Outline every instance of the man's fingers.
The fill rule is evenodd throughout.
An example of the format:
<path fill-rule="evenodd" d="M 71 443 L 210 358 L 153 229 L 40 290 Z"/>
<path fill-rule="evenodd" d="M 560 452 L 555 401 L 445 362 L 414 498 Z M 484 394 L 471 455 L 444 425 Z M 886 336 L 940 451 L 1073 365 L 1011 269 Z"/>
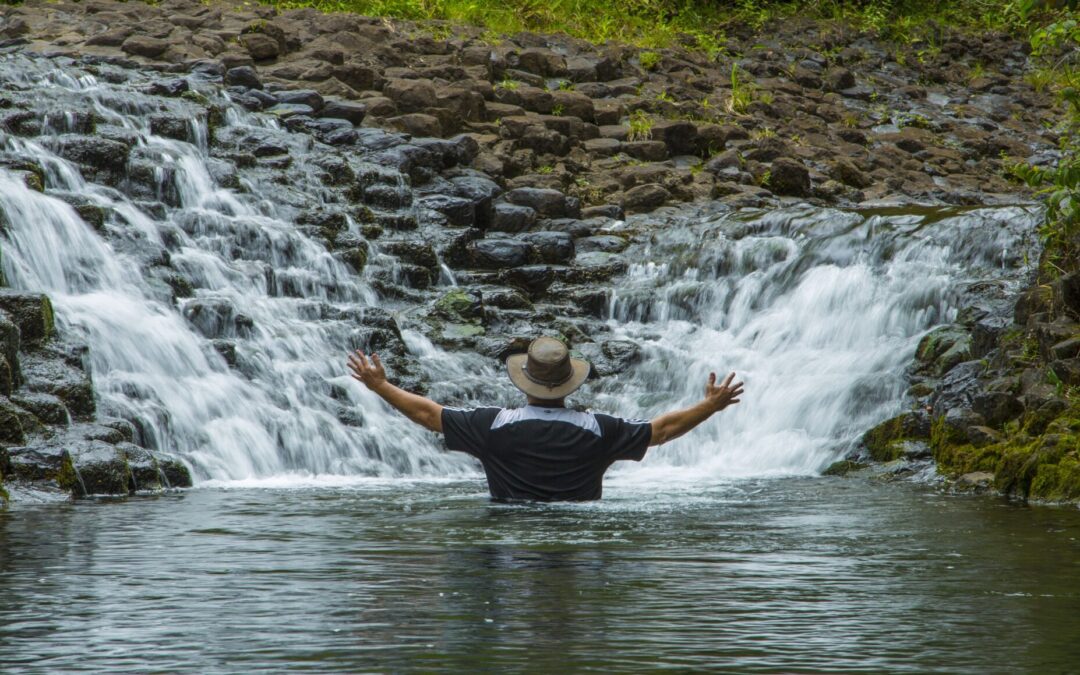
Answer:
<path fill-rule="evenodd" d="M 374 365 L 377 369 L 382 369 L 383 367 L 380 359 L 377 353 L 373 353 L 371 358 Z"/>
<path fill-rule="evenodd" d="M 722 387 L 726 388 L 730 386 L 735 376 L 735 372 L 730 372 L 727 376 L 723 382 Z"/>
<path fill-rule="evenodd" d="M 732 399 L 728 401 L 728 405 L 730 405 L 735 404 L 740 402 L 740 399 L 735 398 L 737 399 Z"/>
<path fill-rule="evenodd" d="M 708 386 L 711 387 L 715 386 L 716 378 L 716 374 L 715 372 L 711 372 L 709 373 L 708 382 Z"/>

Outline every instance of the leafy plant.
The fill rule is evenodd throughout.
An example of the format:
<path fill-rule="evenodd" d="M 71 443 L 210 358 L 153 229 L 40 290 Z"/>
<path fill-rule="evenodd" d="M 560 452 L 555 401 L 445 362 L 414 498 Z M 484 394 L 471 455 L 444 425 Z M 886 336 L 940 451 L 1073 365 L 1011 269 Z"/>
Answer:
<path fill-rule="evenodd" d="M 551 114 L 555 116 L 562 116 L 564 112 L 564 108 L 563 104 L 555 104 L 551 110 Z"/>
<path fill-rule="evenodd" d="M 659 63 L 662 58 L 662 54 L 654 51 L 642 51 L 638 56 L 641 67 L 649 71 L 653 70 Z"/>
<path fill-rule="evenodd" d="M 730 76 L 731 91 L 727 105 L 728 111 L 737 114 L 744 114 L 752 100 L 752 92 L 749 84 L 743 82 L 739 77 L 737 65 L 733 63 Z"/>
<path fill-rule="evenodd" d="M 654 121 L 644 110 L 638 109 L 633 112 L 629 117 L 628 122 L 629 127 L 628 140 L 633 141 L 648 140 L 652 138 L 652 129 L 654 125 Z"/>
<path fill-rule="evenodd" d="M 495 85 L 496 87 L 504 89 L 508 91 L 516 91 L 520 86 L 520 82 L 504 77 L 504 79 Z"/>

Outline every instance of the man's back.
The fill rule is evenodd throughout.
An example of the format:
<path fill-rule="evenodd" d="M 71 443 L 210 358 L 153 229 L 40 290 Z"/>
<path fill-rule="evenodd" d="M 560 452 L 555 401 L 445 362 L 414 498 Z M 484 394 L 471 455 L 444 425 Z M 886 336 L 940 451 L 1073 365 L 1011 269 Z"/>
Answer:
<path fill-rule="evenodd" d="M 481 408 L 466 410 L 443 407 L 442 426 L 448 448 L 474 455 L 483 463 L 493 498 L 501 500 L 589 500 L 601 498 L 603 472 L 616 460 L 641 461 L 652 437 L 649 421 L 627 420 L 603 414 L 576 411 L 561 407 L 529 405 L 522 408 Z"/>

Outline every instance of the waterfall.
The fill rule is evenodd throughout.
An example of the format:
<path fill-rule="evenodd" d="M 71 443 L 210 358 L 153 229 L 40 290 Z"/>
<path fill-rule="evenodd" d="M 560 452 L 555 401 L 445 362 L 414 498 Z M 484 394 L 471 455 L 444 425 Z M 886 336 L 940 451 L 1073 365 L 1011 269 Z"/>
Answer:
<path fill-rule="evenodd" d="M 359 275 L 294 223 L 301 209 L 323 205 L 315 168 L 321 151 L 310 136 L 289 132 L 276 120 L 235 107 L 209 84 L 203 87 L 226 110 L 217 134 L 242 134 L 248 128 L 272 135 L 296 160 L 287 171 L 241 171 L 227 188 L 209 151 L 208 129 L 184 100 L 151 98 L 129 82 L 106 82 L 72 64 L 8 56 L 0 65 L 0 81 L 47 98 L 59 109 L 91 109 L 103 125 L 134 138 L 127 178 L 149 165 L 150 200 L 86 178 L 57 151 L 78 120 L 53 113 L 35 141 L 0 132 L 4 155 L 34 159 L 45 171 L 45 193 L 32 191 L 18 174 L 0 166 L 0 242 L 4 275 L 11 286 L 50 294 L 61 334 L 87 343 L 100 411 L 133 421 L 144 445 L 176 452 L 194 467 L 197 478 L 229 481 L 310 476 L 458 476 L 476 471 L 471 459 L 442 451 L 440 439 L 405 420 L 344 374 L 344 358 L 367 314 L 389 310 L 406 320 L 411 307 L 380 299 L 367 273 Z M 988 278 L 1014 284 L 1025 270 L 1023 231 L 1031 231 L 1037 213 L 1021 208 L 862 212 L 794 207 L 773 211 L 721 212 L 688 208 L 654 229 L 650 241 L 629 248 L 630 272 L 610 285 L 610 314 L 596 330 L 641 345 L 641 357 L 628 371 L 589 384 L 578 400 L 629 417 L 647 417 L 697 400 L 708 372 L 734 370 L 748 383 L 743 402 L 690 435 L 655 450 L 641 467 L 619 467 L 624 480 L 812 474 L 849 449 L 861 431 L 903 407 L 904 373 L 922 333 L 954 318 L 967 283 Z M 492 359 L 471 352 L 443 350 L 403 320 L 406 353 L 437 401 L 510 404 L 516 395 Z M 154 134 L 148 118 L 163 107 L 191 118 L 186 141 Z M 146 271 L 168 267 L 191 282 L 191 294 L 174 300 L 164 280 Z M 105 212 L 104 234 L 85 221 L 71 204 L 72 196 Z M 440 262 L 444 286 L 465 283 Z"/>

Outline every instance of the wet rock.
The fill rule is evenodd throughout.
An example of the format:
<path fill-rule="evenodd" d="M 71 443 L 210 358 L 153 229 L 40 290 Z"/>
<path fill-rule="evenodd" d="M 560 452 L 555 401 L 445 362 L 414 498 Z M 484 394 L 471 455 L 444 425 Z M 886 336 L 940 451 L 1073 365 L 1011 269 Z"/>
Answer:
<path fill-rule="evenodd" d="M 494 204 L 490 228 L 491 230 L 505 232 L 521 232 L 532 226 L 537 221 L 537 213 L 532 207 L 504 202 Z"/>
<path fill-rule="evenodd" d="M 769 189 L 777 194 L 795 196 L 809 196 L 811 184 L 808 169 L 800 162 L 782 157 L 772 162 L 768 184 Z"/>
<path fill-rule="evenodd" d="M 456 288 L 442 295 L 434 304 L 434 311 L 440 317 L 452 321 L 467 323 L 483 320 L 484 316 L 484 298 L 479 291 Z"/>
<path fill-rule="evenodd" d="M 622 206 L 628 213 L 646 212 L 661 206 L 671 199 L 671 193 L 660 184 L 649 184 L 639 185 L 625 192 L 622 202 Z"/>
<path fill-rule="evenodd" d="M 545 263 L 560 264 L 570 263 L 576 253 L 574 243 L 570 235 L 564 232 L 535 232 L 523 235 L 521 239 L 533 245 L 539 254 L 540 260 Z"/>
<path fill-rule="evenodd" d="M 274 96 L 278 103 L 283 104 L 295 104 L 307 106 L 314 111 L 320 111 L 324 106 L 324 101 L 322 96 L 318 92 L 307 89 L 300 89 L 298 90 L 286 90 L 275 92 Z"/>
<path fill-rule="evenodd" d="M 355 125 L 361 124 L 365 116 L 367 110 L 365 104 L 348 101 L 334 100 L 327 100 L 324 104 L 318 111 L 319 116 L 323 118 L 341 119 L 346 120 Z"/>
<path fill-rule="evenodd" d="M 524 265 L 510 269 L 503 270 L 498 277 L 500 283 L 510 285 L 522 290 L 531 297 L 536 297 L 543 294 L 556 280 L 556 272 L 550 265 Z"/>
<path fill-rule="evenodd" d="M 958 364 L 971 358 L 972 339 L 970 333 L 961 325 L 950 325 L 936 328 L 922 338 L 917 348 L 916 361 L 919 370 L 940 376 L 948 371 Z"/>
<path fill-rule="evenodd" d="M 475 222 L 475 206 L 472 201 L 459 197 L 448 195 L 437 194 L 425 196 L 417 200 L 418 206 L 431 209 L 443 214 L 447 220 L 447 225 L 455 227 L 472 227 Z"/>
<path fill-rule="evenodd" d="M 18 386 L 21 380 L 19 373 L 19 352 L 21 348 L 21 334 L 18 325 L 8 317 L 6 311 L 0 311 L 0 356 L 11 368 L 9 386 Z"/>
<path fill-rule="evenodd" d="M 244 87 L 248 89 L 263 90 L 263 85 L 254 68 L 250 66 L 239 66 L 226 70 L 224 77 L 224 83 L 227 85 Z"/>
<path fill-rule="evenodd" d="M 172 97 L 177 97 L 190 90 L 190 85 L 186 79 L 180 78 L 178 79 L 157 81 L 152 83 L 148 89 L 148 93 L 159 96 Z"/>
<path fill-rule="evenodd" d="M 506 201 L 517 205 L 531 207 L 540 217 L 549 218 L 576 218 L 580 216 L 580 201 L 573 197 L 568 197 L 561 192 L 552 189 L 523 187 L 508 191 L 504 196 Z"/>
<path fill-rule="evenodd" d="M 822 473 L 823 476 L 844 476 L 861 470 L 867 468 L 867 464 L 851 460 L 840 460 L 829 465 Z"/>
<path fill-rule="evenodd" d="M 618 253 L 624 250 L 630 243 L 623 237 L 612 235 L 596 235 L 580 238 L 575 242 L 576 250 L 583 252 L 588 252 L 597 251 L 609 253 Z"/>
<path fill-rule="evenodd" d="M 34 420 L 31 414 L 5 397 L 0 397 L 0 444 L 20 444 L 25 442 L 28 433 L 33 431 L 35 427 Z"/>
<path fill-rule="evenodd" d="M 1012 394 L 1005 392 L 981 392 L 973 397 L 971 407 L 973 411 L 982 416 L 988 426 L 998 428 L 1023 414 L 1024 410 L 1023 404 Z"/>
<path fill-rule="evenodd" d="M 453 177 L 449 180 L 454 186 L 457 196 L 471 201 L 474 206 L 476 227 L 487 228 L 492 224 L 494 199 L 502 192 L 502 188 L 492 180 L 480 174 L 469 174 Z"/>
<path fill-rule="evenodd" d="M 190 128 L 188 119 L 169 114 L 158 114 L 150 116 L 150 132 L 155 135 L 183 141 L 188 141 L 190 136 Z"/>
<path fill-rule="evenodd" d="M 169 47 L 168 41 L 144 35 L 134 35 L 125 39 L 122 43 L 120 47 L 122 51 L 128 54 L 154 59 L 162 55 Z"/>
<path fill-rule="evenodd" d="M 55 333 L 53 309 L 49 297 L 43 294 L 7 289 L 0 289 L 0 308 L 19 329 L 21 348 L 32 348 L 51 338 Z M 10 335 L 4 346 L 5 351 L 11 351 Z"/>
<path fill-rule="evenodd" d="M 863 437 L 863 443 L 870 455 L 875 461 L 882 462 L 892 461 L 904 456 L 905 446 L 902 444 L 906 441 L 930 439 L 931 425 L 929 415 L 923 411 L 910 411 L 885 421 L 868 431 Z"/>
<path fill-rule="evenodd" d="M 662 141 L 646 140 L 623 142 L 620 147 L 623 153 L 635 159 L 645 162 L 659 162 L 668 158 L 668 150 L 666 145 Z"/>
<path fill-rule="evenodd" d="M 81 165 L 110 172 L 114 174 L 123 174 L 125 170 L 130 148 L 123 143 L 101 137 L 72 135 L 60 137 L 56 143 L 56 152 L 64 158 Z"/>
<path fill-rule="evenodd" d="M 60 398 L 52 394 L 24 392 L 12 395 L 10 401 L 33 415 L 46 424 L 55 425 L 67 425 L 71 423 L 71 417 L 65 404 Z"/>
<path fill-rule="evenodd" d="M 58 353 L 35 352 L 24 356 L 22 366 L 25 388 L 29 392 L 50 394 L 60 399 L 67 408 L 72 418 L 79 419 L 89 419 L 96 413 L 95 394 L 90 376 L 79 368 L 56 358 Z"/>
<path fill-rule="evenodd" d="M 958 489 L 975 491 L 976 492 L 983 492 L 991 490 L 996 476 L 992 473 L 983 471 L 976 471 L 963 474 L 956 479 L 953 485 Z"/>
<path fill-rule="evenodd" d="M 560 115 L 576 118 L 589 123 L 594 122 L 594 105 L 592 99 L 585 95 L 574 91 L 564 91 L 560 90 L 550 93 L 553 101 L 552 111 L 558 111 Z"/>
<path fill-rule="evenodd" d="M 504 269 L 522 266 L 528 263 L 532 253 L 532 246 L 526 242 L 510 239 L 484 239 L 470 242 L 467 246 L 470 264 L 474 267 L 482 269 Z"/>

